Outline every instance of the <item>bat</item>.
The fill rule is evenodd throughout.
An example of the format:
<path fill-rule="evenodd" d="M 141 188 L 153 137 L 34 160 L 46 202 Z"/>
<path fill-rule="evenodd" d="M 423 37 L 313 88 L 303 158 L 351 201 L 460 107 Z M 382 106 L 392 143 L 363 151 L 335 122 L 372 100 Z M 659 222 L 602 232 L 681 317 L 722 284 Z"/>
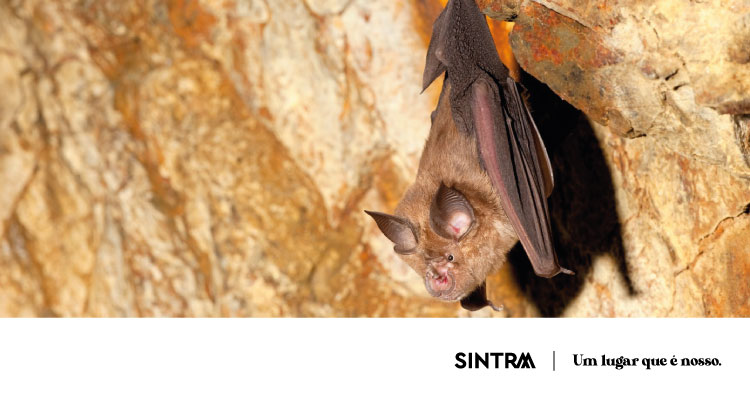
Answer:
<path fill-rule="evenodd" d="M 547 200 L 552 191 L 554 183 L 550 161 L 538 130 L 515 82 L 499 58 L 485 18 L 473 0 L 450 0 L 434 23 L 423 76 L 423 92 L 440 74 L 446 74 L 437 107 L 432 114 L 432 126 L 421 157 L 415 181 L 407 190 L 392 215 L 373 211 L 364 211 L 373 218 L 380 230 L 394 245 L 394 251 L 423 278 L 428 293 L 442 301 L 460 301 L 464 309 L 475 310 L 488 306 L 499 310 L 486 296 L 486 277 L 503 265 L 510 249 L 520 240 L 537 276 L 550 278 L 560 273 L 574 274 L 559 265 L 553 244 Z"/>

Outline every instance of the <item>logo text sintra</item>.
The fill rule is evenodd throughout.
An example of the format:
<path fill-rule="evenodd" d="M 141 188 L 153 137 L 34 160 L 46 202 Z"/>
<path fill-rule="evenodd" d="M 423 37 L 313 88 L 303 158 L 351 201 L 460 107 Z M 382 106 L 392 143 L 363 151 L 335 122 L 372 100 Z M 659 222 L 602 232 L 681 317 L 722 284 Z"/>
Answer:
<path fill-rule="evenodd" d="M 477 369 L 481 368 L 490 369 L 510 368 L 519 369 L 535 369 L 535 365 L 530 353 L 521 353 L 518 357 L 516 353 L 508 352 L 499 352 L 471 353 L 457 352 L 455 358 L 456 360 L 455 367 L 459 369 Z"/>

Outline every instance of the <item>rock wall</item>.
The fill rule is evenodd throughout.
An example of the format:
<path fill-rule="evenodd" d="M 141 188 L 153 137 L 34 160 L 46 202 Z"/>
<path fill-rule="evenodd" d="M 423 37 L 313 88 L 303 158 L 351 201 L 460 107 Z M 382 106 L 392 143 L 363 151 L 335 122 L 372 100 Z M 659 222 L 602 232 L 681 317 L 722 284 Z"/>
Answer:
<path fill-rule="evenodd" d="M 562 260 L 579 274 L 547 281 L 532 276 L 521 249 L 514 249 L 511 262 L 488 281 L 489 298 L 506 306 L 504 312 L 470 312 L 430 299 L 417 276 L 399 261 L 362 209 L 392 210 L 414 175 L 440 85 L 420 95 L 421 74 L 432 21 L 441 9 L 440 1 L 374 2 L 361 0 L 229 1 L 193 0 L 61 1 L 0 1 L 0 174 L 0 316 L 634 316 L 750 316 L 750 215 L 750 183 L 747 93 L 746 2 L 650 1 L 621 8 L 592 1 L 508 2 L 517 12 L 492 12 L 509 6 L 501 1 L 479 1 L 489 15 L 516 18 L 510 41 L 523 69 L 533 108 L 551 152 L 558 184 L 551 202 Z M 507 25 L 492 23 L 498 40 Z"/>
<path fill-rule="evenodd" d="M 741 0 L 693 2 L 661 0 L 628 2 L 593 0 L 499 0 L 478 2 L 487 15 L 515 21 L 510 43 L 521 67 L 589 117 L 599 150 L 591 146 L 591 152 L 600 152 L 611 175 L 613 191 L 599 184 L 601 198 L 595 202 L 580 194 L 580 186 L 567 193 L 567 179 L 577 179 L 577 168 L 604 167 L 594 162 L 569 164 L 567 152 L 580 152 L 582 130 L 575 132 L 579 139 L 566 138 L 564 154 L 556 154 L 563 181 L 562 193 L 556 194 L 558 212 L 579 218 L 612 197 L 615 205 L 623 251 L 611 251 L 619 268 L 607 267 L 608 262 L 595 262 L 577 297 L 564 310 L 565 315 L 626 315 L 711 316 L 750 315 L 750 215 L 750 153 L 748 149 L 748 128 L 750 100 L 750 2 Z M 596 211 L 589 227 L 607 219 L 607 212 Z M 582 231 L 571 237 L 562 233 L 569 247 L 579 238 L 587 236 Z M 565 217 L 557 219 L 564 232 L 568 223 Z M 585 200 L 582 207 L 575 204 L 579 196 Z M 618 268 L 625 284 L 613 273 Z"/>

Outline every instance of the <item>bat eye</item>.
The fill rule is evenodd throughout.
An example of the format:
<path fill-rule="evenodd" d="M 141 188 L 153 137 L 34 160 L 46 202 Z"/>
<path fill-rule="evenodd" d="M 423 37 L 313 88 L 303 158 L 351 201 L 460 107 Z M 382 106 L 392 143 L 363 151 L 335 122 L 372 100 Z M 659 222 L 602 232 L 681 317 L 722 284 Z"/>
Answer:
<path fill-rule="evenodd" d="M 447 259 L 449 262 L 453 262 L 454 260 L 454 256 L 452 254 L 448 254 Z"/>

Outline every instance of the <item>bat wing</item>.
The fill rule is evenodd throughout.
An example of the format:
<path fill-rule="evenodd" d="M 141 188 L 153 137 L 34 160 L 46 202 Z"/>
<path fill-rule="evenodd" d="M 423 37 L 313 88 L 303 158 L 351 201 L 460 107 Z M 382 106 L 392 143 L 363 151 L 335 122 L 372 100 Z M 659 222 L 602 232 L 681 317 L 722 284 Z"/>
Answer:
<path fill-rule="evenodd" d="M 548 208 L 546 199 L 552 188 L 552 174 L 548 158 L 536 128 L 513 80 L 509 77 L 498 87 L 486 79 L 478 79 L 472 88 L 470 101 L 481 161 L 501 199 L 501 203 L 529 258 L 536 274 L 543 277 L 551 277 L 561 273 L 573 273 L 559 265 L 553 244 Z"/>
<path fill-rule="evenodd" d="M 443 35 L 446 18 L 446 13 L 444 9 L 433 24 L 433 30 L 428 48 L 424 72 L 423 73 L 423 91 L 439 76 L 444 73 L 446 69 L 446 65 L 443 58 L 444 52 L 442 35 Z"/>
<path fill-rule="evenodd" d="M 488 174 L 502 205 L 530 260 L 536 274 L 543 277 L 551 277 L 561 273 L 573 274 L 559 265 L 552 238 L 547 199 L 553 188 L 553 176 L 548 156 L 530 113 L 519 93 L 517 84 L 510 78 L 507 68 L 501 63 L 484 16 L 480 12 L 474 0 L 451 0 L 434 24 L 432 37 L 429 45 L 423 82 L 425 88 L 445 70 L 446 75 L 444 85 L 450 85 L 450 102 L 454 121 L 461 132 L 476 135 L 481 164 Z"/>
<path fill-rule="evenodd" d="M 499 307 L 494 305 L 492 302 L 487 299 L 486 292 L 486 282 L 484 282 L 479 286 L 467 296 L 460 301 L 461 306 L 465 309 L 470 311 L 474 311 L 482 309 L 486 306 L 490 306 L 493 310 L 500 311 L 504 308 L 501 306 Z"/>

